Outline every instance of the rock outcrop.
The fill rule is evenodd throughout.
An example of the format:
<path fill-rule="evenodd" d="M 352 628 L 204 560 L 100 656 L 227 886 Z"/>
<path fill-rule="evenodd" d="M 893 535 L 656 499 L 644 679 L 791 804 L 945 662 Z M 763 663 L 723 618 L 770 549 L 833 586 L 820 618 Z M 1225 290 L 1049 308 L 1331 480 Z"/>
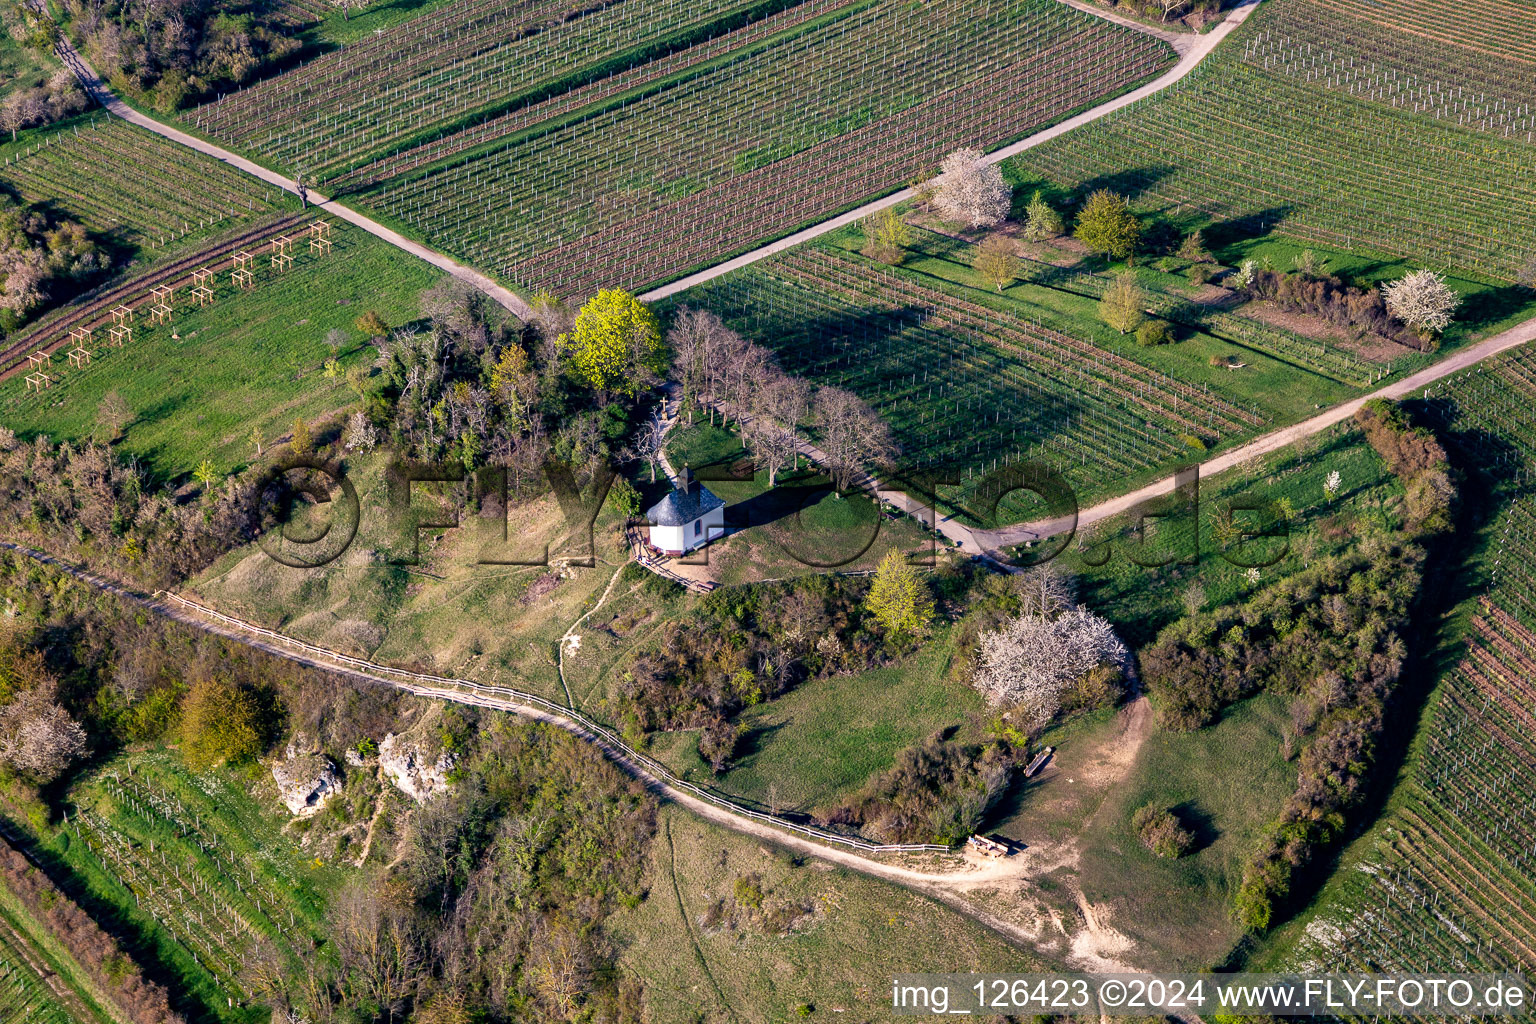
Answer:
<path fill-rule="evenodd" d="M 300 818 L 309 817 L 319 812 L 328 801 L 340 791 L 341 782 L 333 764 L 319 753 L 298 753 L 290 746 L 288 756 L 272 765 L 272 774 L 278 786 L 280 799 L 293 815 Z"/>
<path fill-rule="evenodd" d="M 434 759 L 424 753 L 418 741 L 407 736 L 390 733 L 379 746 L 379 766 L 396 787 L 419 803 L 424 803 L 447 788 L 455 760 L 453 753 L 444 751 Z"/>

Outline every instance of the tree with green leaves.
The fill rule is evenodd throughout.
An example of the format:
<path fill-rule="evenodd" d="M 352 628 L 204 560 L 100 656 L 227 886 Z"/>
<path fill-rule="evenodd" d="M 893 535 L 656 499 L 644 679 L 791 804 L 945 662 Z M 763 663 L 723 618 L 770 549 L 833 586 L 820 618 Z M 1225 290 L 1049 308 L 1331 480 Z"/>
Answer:
<path fill-rule="evenodd" d="M 1011 240 L 1002 235 L 991 235 L 972 251 L 971 267 L 990 285 L 999 292 L 1019 278 L 1020 262 Z"/>
<path fill-rule="evenodd" d="M 1091 195 L 1079 213 L 1074 234 L 1091 252 L 1107 255 L 1116 259 L 1132 259 L 1140 240 L 1142 228 L 1140 221 L 1131 210 L 1125 197 L 1106 189 L 1100 189 Z"/>
<path fill-rule="evenodd" d="M 262 753 L 264 742 L 260 706 L 254 695 L 238 685 L 216 677 L 204 676 L 193 681 L 182 703 L 181 714 L 181 748 L 183 756 L 190 765 L 199 768 L 246 761 Z"/>
<path fill-rule="evenodd" d="M 389 325 L 377 311 L 369 310 L 355 319 L 354 325 L 358 330 L 368 337 L 370 341 L 376 343 L 388 335 Z"/>
<path fill-rule="evenodd" d="M 1203 232 L 1199 228 L 1184 238 L 1177 253 L 1178 257 L 1194 264 L 1210 264 L 1215 263 L 1215 259 L 1206 248 L 1204 243 Z"/>
<path fill-rule="evenodd" d="M 585 303 L 577 314 L 572 332 L 562 336 L 561 348 L 569 352 L 571 369 L 576 378 L 594 390 L 632 396 L 658 379 L 658 362 L 662 347 L 660 329 L 655 315 L 631 294 L 621 289 L 604 289 Z"/>
<path fill-rule="evenodd" d="M 290 445 L 292 452 L 297 455 L 308 455 L 314 451 L 314 440 L 312 430 L 305 420 L 301 417 L 296 419 L 293 424 Z"/>
<path fill-rule="evenodd" d="M 912 243 L 911 230 L 894 208 L 887 208 L 865 219 L 862 226 L 865 237 L 864 254 L 872 259 L 891 265 L 897 265 L 904 259 L 907 247 Z"/>
<path fill-rule="evenodd" d="M 1123 335 L 1133 332 L 1143 323 L 1149 298 L 1138 282 L 1134 272 L 1123 269 L 1113 280 L 1099 303 L 1098 312 L 1102 321 Z"/>
<path fill-rule="evenodd" d="M 1026 240 L 1036 242 L 1059 236 L 1065 231 L 1064 221 L 1060 214 L 1046 202 L 1041 191 L 1036 189 L 1026 209 L 1026 218 L 1023 228 L 1023 235 Z"/>
<path fill-rule="evenodd" d="M 933 617 L 934 604 L 926 582 L 916 567 L 910 564 L 902 552 L 892 550 L 881 560 L 865 602 L 865 609 L 874 618 L 888 638 L 915 637 L 925 632 Z"/>
<path fill-rule="evenodd" d="M 211 494 L 213 487 L 219 480 L 221 476 L 210 459 L 204 458 L 194 470 L 194 476 L 201 486 L 205 494 Z"/>

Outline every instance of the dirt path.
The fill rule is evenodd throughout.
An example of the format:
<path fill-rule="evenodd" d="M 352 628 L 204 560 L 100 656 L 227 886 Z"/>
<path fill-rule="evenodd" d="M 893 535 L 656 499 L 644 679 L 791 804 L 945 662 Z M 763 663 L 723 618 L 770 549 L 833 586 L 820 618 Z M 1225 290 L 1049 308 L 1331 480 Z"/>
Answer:
<path fill-rule="evenodd" d="M 1377 398 L 1404 399 L 1433 383 L 1467 369 L 1491 357 L 1536 340 L 1536 317 L 1466 348 L 1414 374 L 1300 422 L 1272 432 L 1199 464 L 1201 478 L 1209 477 L 1312 436 L 1349 419 L 1366 403 Z M 954 523 L 940 523 L 941 529 L 973 554 L 995 553 L 997 549 L 1071 528 L 1071 521 L 1058 519 L 1016 524 L 993 531 L 973 530 Z M 1148 499 L 1172 493 L 1175 481 L 1169 477 L 1081 511 L 1075 525 L 1080 529 L 1129 511 Z"/>
<path fill-rule="evenodd" d="M 0 547 L 49 565 L 90 586 L 185 625 L 260 650 L 287 661 L 342 675 L 364 683 L 389 686 L 420 696 L 509 712 L 556 726 L 596 746 L 615 763 L 647 786 L 655 795 L 717 825 L 871 877 L 898 884 L 938 900 L 1008 938 L 1054 956 L 1061 954 L 1054 936 L 1042 946 L 1040 930 L 993 912 L 991 893 L 1023 894 L 1030 880 L 1076 860 L 1072 847 L 1038 846 L 1004 859 L 940 853 L 865 854 L 795 834 L 791 825 L 779 826 L 732 810 L 690 792 L 622 746 L 572 717 L 482 688 L 471 691 L 449 688 L 432 677 L 396 669 L 372 671 L 339 654 L 326 656 L 285 646 L 283 642 L 209 618 L 179 604 L 143 594 L 108 578 L 20 544 L 0 540 Z M 1070 951 L 1067 961 L 1077 967 L 1094 963 L 1092 959 Z M 1070 947 L 1098 948 L 1072 934 Z M 419 685 L 391 675 L 424 680 Z M 1123 744 L 1125 733 L 1115 742 Z"/>
<path fill-rule="evenodd" d="M 989 154 L 984 159 L 989 163 L 998 163 L 1050 141 L 1170 87 L 1187 76 L 1234 30 L 1249 16 L 1259 0 L 1248 0 L 1229 13 L 1222 23 L 1204 35 L 1188 37 L 1193 40 L 1173 67 L 1153 81 Z M 912 199 L 915 192 L 908 188 L 860 206 L 852 210 L 669 284 L 646 292 L 639 296 L 642 301 L 655 302 L 816 238 Z M 1078 9 L 1106 18 L 1107 13 L 1084 6 Z M 1151 31 L 1146 26 L 1134 25 L 1140 31 Z"/>
<path fill-rule="evenodd" d="M 56 45 L 58 55 L 73 71 L 86 92 L 111 114 L 163 137 L 232 166 L 292 194 L 297 194 L 294 180 L 237 155 L 214 144 L 181 131 L 135 110 L 115 95 L 66 38 L 61 37 Z M 313 207 L 347 222 L 479 289 L 522 320 L 528 320 L 532 310 L 522 298 L 484 274 L 445 255 L 407 238 L 395 231 L 317 192 L 308 191 L 308 200 Z"/>

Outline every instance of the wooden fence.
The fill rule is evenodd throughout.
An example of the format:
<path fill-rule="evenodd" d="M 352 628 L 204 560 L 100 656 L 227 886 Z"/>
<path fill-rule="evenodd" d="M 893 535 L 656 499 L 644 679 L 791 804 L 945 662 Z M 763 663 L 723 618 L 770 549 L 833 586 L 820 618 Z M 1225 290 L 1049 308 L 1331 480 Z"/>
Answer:
<path fill-rule="evenodd" d="M 420 696 L 444 699 L 466 704 L 516 712 L 523 708 L 533 708 L 599 747 L 612 760 L 671 789 L 683 791 L 735 815 L 813 839 L 870 853 L 950 851 L 951 847 L 938 844 L 874 844 L 757 811 L 676 776 L 669 768 L 647 755 L 633 749 L 608 728 L 575 709 L 556 704 L 540 696 L 520 690 L 392 667 L 332 651 L 224 614 L 173 593 L 164 591 L 157 594 L 203 617 L 311 654 L 319 659 L 340 664 L 355 674 Z"/>

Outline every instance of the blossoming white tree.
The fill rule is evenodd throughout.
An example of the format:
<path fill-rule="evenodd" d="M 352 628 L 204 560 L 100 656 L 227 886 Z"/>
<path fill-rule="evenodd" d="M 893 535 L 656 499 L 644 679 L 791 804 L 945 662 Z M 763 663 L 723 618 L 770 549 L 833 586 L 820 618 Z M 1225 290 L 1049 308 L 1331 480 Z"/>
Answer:
<path fill-rule="evenodd" d="M 1324 482 L 1324 490 L 1325 498 L 1331 502 L 1336 496 L 1341 489 L 1342 479 L 1339 470 L 1334 470 L 1329 473 Z"/>
<path fill-rule="evenodd" d="M 982 634 L 974 683 L 993 706 L 1018 705 L 1033 726 L 1045 725 L 1060 710 L 1062 693 L 1070 683 L 1102 664 L 1122 662 L 1127 652 L 1108 621 L 1079 605 L 1055 617 L 1025 612 L 998 630 Z"/>
<path fill-rule="evenodd" d="M 1425 337 L 1442 332 L 1451 322 L 1454 313 L 1461 303 L 1461 297 L 1445 283 L 1443 277 L 1433 271 L 1425 269 L 1412 272 L 1384 287 L 1383 294 L 1388 311 Z"/>
<path fill-rule="evenodd" d="M 1006 219 L 1010 211 L 1012 191 L 998 165 L 985 162 L 980 151 L 973 149 L 962 149 L 951 154 L 943 161 L 936 185 L 934 205 L 941 215 L 951 220 L 964 222 L 972 228 L 994 225 Z"/>

